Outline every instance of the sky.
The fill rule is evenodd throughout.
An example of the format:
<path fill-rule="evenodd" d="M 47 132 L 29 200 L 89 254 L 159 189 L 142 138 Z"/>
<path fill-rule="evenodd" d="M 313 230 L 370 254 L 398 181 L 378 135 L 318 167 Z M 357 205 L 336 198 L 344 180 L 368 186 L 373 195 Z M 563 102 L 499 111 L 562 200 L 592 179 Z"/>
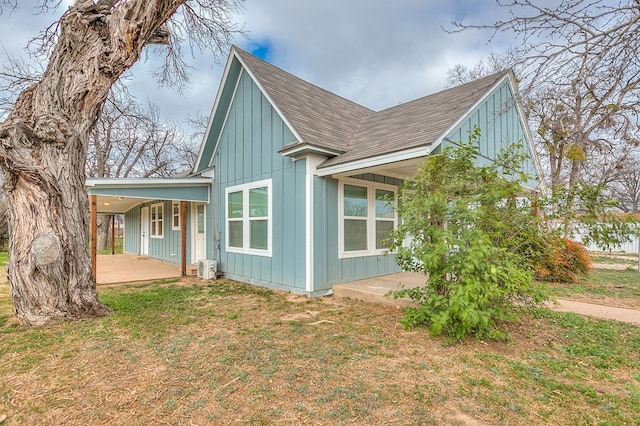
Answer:
<path fill-rule="evenodd" d="M 318 0 L 246 0 L 236 21 L 247 33 L 233 41 L 236 45 L 303 79 L 375 110 L 379 110 L 442 90 L 447 86 L 447 71 L 457 64 L 474 65 L 491 51 L 502 52 L 508 45 L 507 35 L 500 35 L 490 44 L 486 44 L 490 34 L 472 31 L 455 34 L 447 34 L 442 28 L 452 28 L 451 22 L 462 20 L 467 23 L 493 23 L 498 15 L 508 13 L 490 0 Z M 126 82 L 132 94 L 143 103 L 147 98 L 158 105 L 161 115 L 180 123 L 199 114 L 209 115 L 221 80 L 226 56 L 217 60 L 210 54 L 193 54 L 186 48 L 186 60 L 193 68 L 189 87 L 181 95 L 174 88 L 160 87 L 153 78 L 153 73 L 163 61 L 162 57 L 149 50 L 127 74 Z M 25 48 L 29 40 L 61 15 L 62 8 L 51 14 L 36 14 L 36 0 L 20 0 L 17 8 L 11 12 L 5 8 L 0 16 L 0 61 L 6 61 L 6 53 L 26 57 Z M 63 0 L 63 4 L 71 4 L 72 0 Z"/>

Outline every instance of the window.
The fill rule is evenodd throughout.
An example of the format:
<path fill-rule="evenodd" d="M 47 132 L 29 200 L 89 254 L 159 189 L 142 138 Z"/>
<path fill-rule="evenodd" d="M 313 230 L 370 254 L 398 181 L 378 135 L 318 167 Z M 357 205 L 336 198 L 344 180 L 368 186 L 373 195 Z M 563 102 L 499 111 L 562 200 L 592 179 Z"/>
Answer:
<path fill-rule="evenodd" d="M 348 180 L 350 181 L 340 182 L 340 221 L 339 225 L 340 245 L 340 257 L 350 257 L 382 254 L 390 247 L 387 239 L 397 223 L 397 217 L 395 209 L 395 187 L 372 182 Z"/>
<path fill-rule="evenodd" d="M 388 249 L 390 245 L 388 238 L 395 225 L 395 210 L 394 208 L 395 194 L 392 190 L 379 189 L 375 189 L 375 223 L 376 245 L 376 249 Z"/>
<path fill-rule="evenodd" d="M 230 252 L 253 254 L 271 256 L 272 239 L 271 224 L 271 180 L 264 180 L 258 182 L 226 188 L 226 249 Z"/>
<path fill-rule="evenodd" d="M 180 230 L 181 228 L 180 215 L 180 203 L 178 202 L 173 202 L 172 205 L 172 230 Z"/>
<path fill-rule="evenodd" d="M 150 206 L 151 216 L 151 238 L 163 238 L 163 228 L 164 230 L 163 221 L 163 203 L 158 203 L 160 204 L 155 204 Z"/>

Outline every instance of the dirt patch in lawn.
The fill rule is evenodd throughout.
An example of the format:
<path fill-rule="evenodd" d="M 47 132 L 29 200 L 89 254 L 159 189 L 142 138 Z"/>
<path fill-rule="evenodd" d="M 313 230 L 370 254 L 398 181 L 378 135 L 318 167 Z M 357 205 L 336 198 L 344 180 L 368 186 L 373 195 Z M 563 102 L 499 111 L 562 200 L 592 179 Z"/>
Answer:
<path fill-rule="evenodd" d="M 4 321 L 0 351 L 0 414 L 8 417 L 4 424 L 95 424 L 284 424 L 399 424 L 487 425 L 498 424 L 564 424 L 633 421 L 634 407 L 626 401 L 635 390 L 627 386 L 640 360 L 636 351 L 614 359 L 630 358 L 624 363 L 611 364 L 603 373 L 600 358 L 577 357 L 566 349 L 573 339 L 567 332 L 584 323 L 566 324 L 561 314 L 525 315 L 524 321 L 508 326 L 511 342 L 480 342 L 472 339 L 449 347 L 444 340 L 431 337 L 426 329 L 405 330 L 399 325 L 402 309 L 329 298 L 305 299 L 227 281 L 203 283 L 192 279 L 173 283 L 104 289 L 101 297 L 114 311 L 109 317 L 54 325 L 43 329 L 23 329 L 11 321 Z M 613 337 L 640 340 L 640 331 L 622 324 Z M 602 407 L 615 401 L 615 415 Z M 0 302 L 8 296 L 5 286 L 0 286 Z M 605 345 L 615 348 L 626 345 L 627 340 Z"/>

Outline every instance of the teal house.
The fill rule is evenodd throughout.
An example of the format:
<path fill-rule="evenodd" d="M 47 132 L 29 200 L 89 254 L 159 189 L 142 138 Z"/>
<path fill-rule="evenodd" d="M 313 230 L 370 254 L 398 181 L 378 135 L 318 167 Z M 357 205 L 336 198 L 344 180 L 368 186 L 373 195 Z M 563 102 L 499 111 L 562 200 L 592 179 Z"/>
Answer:
<path fill-rule="evenodd" d="M 481 155 L 489 162 L 503 146 L 520 140 L 532 156 L 525 168 L 533 177 L 540 175 L 529 129 L 518 96 L 514 74 L 508 70 L 380 111 L 374 111 L 303 80 L 234 46 L 230 53 L 194 169 L 188 176 L 171 179 L 89 179 L 86 184 L 90 195 L 97 195 L 99 211 L 125 214 L 125 251 L 176 264 L 181 261 L 215 269 L 218 275 L 248 283 L 310 296 L 330 295 L 335 284 L 398 272 L 394 254 L 388 252 L 385 238 L 399 220 L 393 204 L 396 191 L 403 180 L 411 178 L 422 160 L 440 151 L 442 145 L 468 139 L 468 132 L 476 126 L 481 127 Z M 529 185 L 534 190 L 538 183 L 534 178 Z"/>

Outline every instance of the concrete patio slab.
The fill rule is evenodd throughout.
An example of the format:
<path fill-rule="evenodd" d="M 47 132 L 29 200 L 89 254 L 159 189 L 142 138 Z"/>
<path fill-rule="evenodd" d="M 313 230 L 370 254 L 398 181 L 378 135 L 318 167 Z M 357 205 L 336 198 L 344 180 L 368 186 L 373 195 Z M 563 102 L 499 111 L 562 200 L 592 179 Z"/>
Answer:
<path fill-rule="evenodd" d="M 114 255 L 97 255 L 97 274 L 96 281 L 98 285 L 136 282 L 175 278 L 181 278 L 181 269 L 179 265 L 171 264 L 149 259 L 146 257 L 124 254 L 118 254 Z"/>
<path fill-rule="evenodd" d="M 334 296 L 341 298 L 345 298 L 379 304 L 404 307 L 409 306 L 415 306 L 415 303 L 408 299 L 395 299 L 392 297 L 385 297 L 389 292 L 404 288 L 412 288 L 420 286 L 426 282 L 426 278 L 423 274 L 411 272 L 401 272 L 392 274 L 335 285 L 333 287 Z"/>

